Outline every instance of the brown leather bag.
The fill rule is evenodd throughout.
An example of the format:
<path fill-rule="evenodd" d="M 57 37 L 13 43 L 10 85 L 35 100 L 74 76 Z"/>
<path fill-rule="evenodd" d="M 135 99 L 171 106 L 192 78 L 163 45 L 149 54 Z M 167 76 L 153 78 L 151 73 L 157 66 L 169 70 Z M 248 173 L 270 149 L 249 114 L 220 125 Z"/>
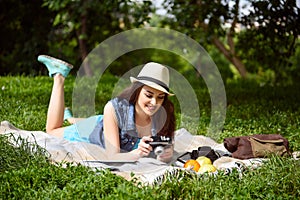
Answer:
<path fill-rule="evenodd" d="M 243 136 L 224 138 L 224 145 L 227 150 L 232 153 L 232 157 L 240 159 L 259 158 L 263 158 L 269 156 L 270 154 L 274 154 L 282 156 L 290 155 L 289 144 L 288 140 L 279 134 L 256 134 L 258 135 Z"/>

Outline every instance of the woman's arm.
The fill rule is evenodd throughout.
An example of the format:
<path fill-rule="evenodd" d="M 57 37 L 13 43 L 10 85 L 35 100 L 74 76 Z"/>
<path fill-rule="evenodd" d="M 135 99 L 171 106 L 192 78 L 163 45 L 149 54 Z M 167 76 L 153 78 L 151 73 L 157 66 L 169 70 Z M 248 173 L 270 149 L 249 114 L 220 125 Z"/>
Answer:
<path fill-rule="evenodd" d="M 137 149 L 130 151 L 132 152 L 124 153 L 120 153 L 120 147 L 119 130 L 114 108 L 111 102 L 109 102 L 105 105 L 104 110 L 104 119 L 103 117 L 104 129 L 105 147 L 106 153 L 108 158 L 112 160 L 137 160 L 141 157 L 150 155 L 149 154 L 151 150 L 152 152 L 152 147 L 148 144 L 145 142 L 153 140 L 149 137 L 143 137 L 140 142 Z"/>

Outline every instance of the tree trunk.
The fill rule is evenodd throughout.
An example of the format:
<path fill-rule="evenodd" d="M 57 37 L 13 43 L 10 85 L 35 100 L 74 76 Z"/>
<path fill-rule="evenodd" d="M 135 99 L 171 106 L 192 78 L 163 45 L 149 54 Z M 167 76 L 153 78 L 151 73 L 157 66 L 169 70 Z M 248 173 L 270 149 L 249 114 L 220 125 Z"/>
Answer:
<path fill-rule="evenodd" d="M 84 14 L 82 17 L 81 15 L 81 25 L 80 29 L 77 30 L 77 36 L 79 43 L 80 52 L 82 61 L 86 58 L 88 54 L 86 40 L 87 28 L 86 26 L 87 18 Z M 86 60 L 83 64 L 84 73 L 88 76 L 92 76 L 92 72 L 89 65 L 88 61 Z"/>
<path fill-rule="evenodd" d="M 213 43 L 226 58 L 229 61 L 233 64 L 238 71 L 242 78 L 246 78 L 247 75 L 247 71 L 243 63 L 242 62 L 235 53 L 233 49 L 231 51 L 225 47 L 223 43 L 217 37 L 213 37 L 212 43 L 213 41 Z M 229 40 L 231 40 L 230 37 Z"/>
<path fill-rule="evenodd" d="M 227 34 L 227 43 L 229 47 L 230 48 L 226 48 L 224 44 L 221 42 L 219 38 L 215 37 L 213 39 L 213 43 L 223 54 L 235 67 L 238 71 L 242 78 L 246 78 L 247 74 L 247 71 L 244 65 L 241 60 L 240 60 L 236 54 L 235 50 L 235 46 L 233 38 L 234 38 L 235 31 L 236 25 L 238 21 L 239 5 L 240 0 L 236 0 L 236 2 L 234 6 L 235 8 L 235 15 Z"/>

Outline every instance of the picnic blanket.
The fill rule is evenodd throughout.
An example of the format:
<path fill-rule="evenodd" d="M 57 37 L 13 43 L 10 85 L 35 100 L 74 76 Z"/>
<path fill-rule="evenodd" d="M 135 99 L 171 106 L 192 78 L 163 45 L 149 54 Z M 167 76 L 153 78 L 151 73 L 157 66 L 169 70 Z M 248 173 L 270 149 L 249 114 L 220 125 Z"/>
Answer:
<path fill-rule="evenodd" d="M 208 137 L 200 135 L 193 135 L 184 128 L 175 131 L 175 140 L 173 161 L 170 163 L 161 162 L 153 158 L 141 158 L 135 162 L 109 162 L 110 159 L 106 156 L 103 148 L 93 144 L 82 142 L 71 142 L 67 140 L 50 135 L 42 131 L 37 131 L 23 130 L 16 127 L 8 121 L 2 121 L 0 125 L 0 134 L 12 134 L 16 138 L 20 137 L 31 143 L 33 143 L 45 148 L 50 155 L 50 159 L 55 162 L 68 162 L 79 163 L 92 168 L 93 169 L 111 169 L 112 172 L 123 177 L 128 180 L 134 178 L 145 184 L 152 184 L 160 177 L 166 174 L 179 169 L 184 170 L 176 161 L 177 157 L 185 152 L 194 150 L 201 146 L 209 146 L 213 149 L 220 152 L 228 153 L 223 143 L 219 143 Z M 256 159 L 241 160 L 226 156 L 224 156 L 216 160 L 213 164 L 219 170 L 229 170 L 235 168 L 241 169 L 241 166 L 255 168 L 259 166 L 263 163 L 263 159 Z"/>

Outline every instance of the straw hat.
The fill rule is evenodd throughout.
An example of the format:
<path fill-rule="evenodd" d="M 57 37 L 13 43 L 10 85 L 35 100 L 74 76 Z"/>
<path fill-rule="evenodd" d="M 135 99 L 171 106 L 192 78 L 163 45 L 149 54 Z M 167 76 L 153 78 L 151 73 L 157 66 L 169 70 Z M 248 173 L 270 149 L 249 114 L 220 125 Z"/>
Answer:
<path fill-rule="evenodd" d="M 175 95 L 169 92 L 169 72 L 168 68 L 158 63 L 152 62 L 146 63 L 136 78 L 132 77 L 130 77 L 131 82 L 133 83 L 137 81 L 142 83 L 153 88 L 168 94 L 169 96 Z"/>

